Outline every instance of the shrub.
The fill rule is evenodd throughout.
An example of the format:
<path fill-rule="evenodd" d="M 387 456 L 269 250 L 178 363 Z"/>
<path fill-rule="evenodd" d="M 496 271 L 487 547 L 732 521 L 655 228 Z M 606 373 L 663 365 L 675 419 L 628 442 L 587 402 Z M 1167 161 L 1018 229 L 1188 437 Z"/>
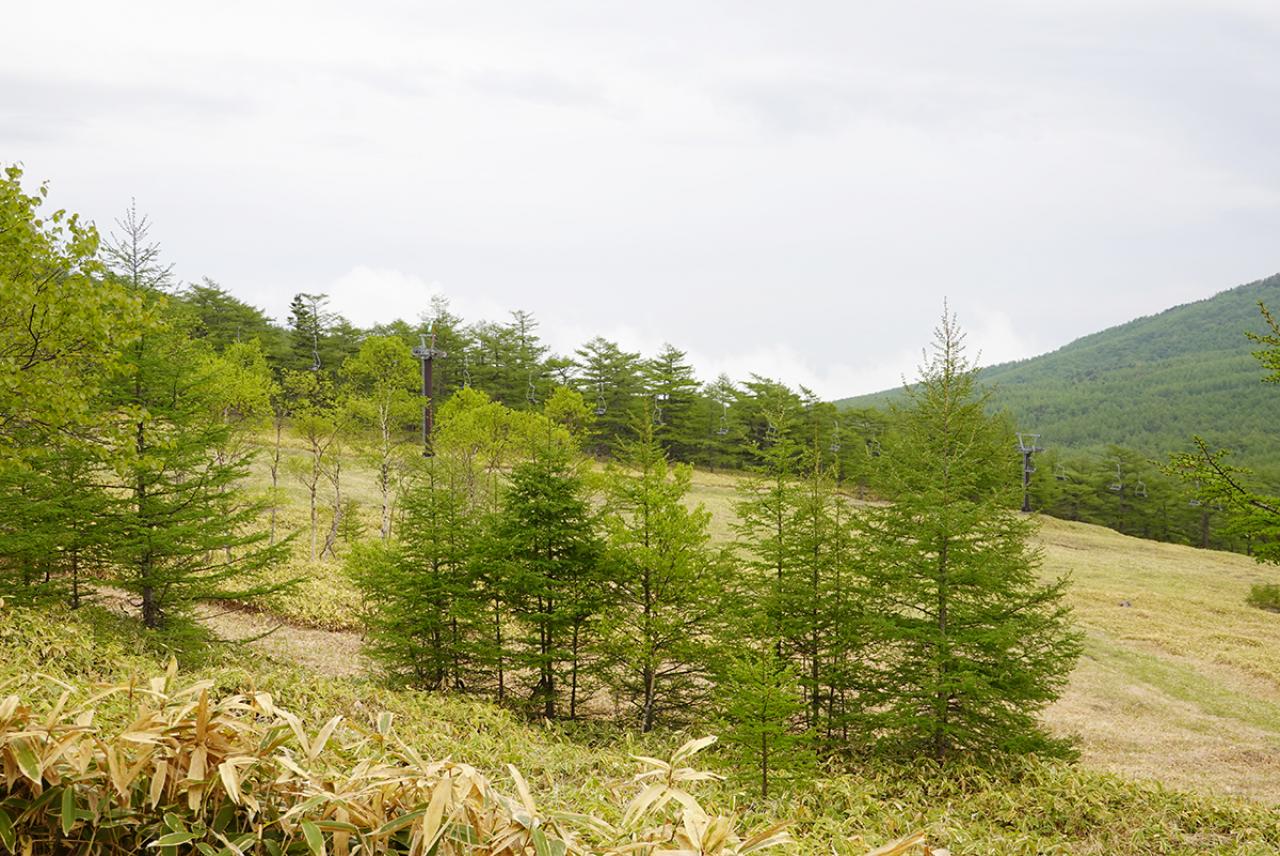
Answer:
<path fill-rule="evenodd" d="M 151 848 L 193 848 L 204 854 L 366 853 L 519 854 L 615 853 L 672 851 L 742 855 L 790 841 L 780 825 L 767 826 L 744 839 L 737 834 L 735 818 L 707 813 L 687 786 L 714 776 L 681 765 L 715 738 L 687 742 L 667 760 L 638 758 L 647 769 L 633 779 L 638 791 L 626 806 L 619 828 L 584 814 L 539 811 L 520 772 L 508 766 L 516 796 L 499 793 L 475 767 L 450 761 L 427 761 L 395 734 L 390 713 L 379 713 L 367 727 L 335 716 L 314 732 L 263 692 L 213 698 L 211 680 L 176 687 L 176 661 L 165 674 L 141 686 L 131 682 L 96 691 L 79 705 L 68 704 L 73 690 L 66 690 L 50 713 L 39 713 L 12 694 L 0 702 L 0 765 L 6 785 L 0 792 L 0 846 L 10 852 L 63 852 L 136 853 Z M 119 732 L 95 722 L 96 707 L 108 697 L 130 699 L 133 720 Z"/>
<path fill-rule="evenodd" d="M 1252 587 L 1246 602 L 1251 606 L 1280 613 L 1280 585 L 1274 584 L 1257 584 Z"/>

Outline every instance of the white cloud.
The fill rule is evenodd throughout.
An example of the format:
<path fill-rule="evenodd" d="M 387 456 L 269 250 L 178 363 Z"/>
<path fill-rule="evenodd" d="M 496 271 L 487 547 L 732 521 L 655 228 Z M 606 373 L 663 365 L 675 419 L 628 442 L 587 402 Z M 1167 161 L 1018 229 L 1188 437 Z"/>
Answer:
<path fill-rule="evenodd" d="M 596 332 L 650 354 L 666 339 L 695 355 L 700 372 L 763 373 L 837 397 L 891 385 L 913 370 L 946 294 L 987 362 L 1024 356 L 1129 318 L 1275 272 L 1280 221 L 1280 167 L 1272 143 L 1280 134 L 1280 5 L 1259 0 L 1151 0 L 808 5 L 663 2 L 632 7 L 581 2 L 462 4 L 227 3 L 201 12 L 157 0 L 128 5 L 70 0 L 5 9 L 6 31 L 22 35 L 57 32 L 60 62 L 48 64 L 44 39 L 11 38 L 0 58 L 0 159 L 24 160 L 33 180 L 52 179 L 55 202 L 106 224 L 135 196 L 185 279 L 207 276 L 280 317 L 294 292 L 331 290 L 334 306 L 359 324 L 417 315 L 442 290 L 465 319 L 504 319 L 511 308 L 533 310 L 553 348 L 565 353 Z"/>

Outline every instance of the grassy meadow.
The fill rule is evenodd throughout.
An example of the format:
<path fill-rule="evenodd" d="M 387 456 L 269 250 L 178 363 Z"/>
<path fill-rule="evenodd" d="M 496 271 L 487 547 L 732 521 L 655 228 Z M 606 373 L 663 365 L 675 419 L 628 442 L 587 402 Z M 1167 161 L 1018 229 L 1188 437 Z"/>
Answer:
<path fill-rule="evenodd" d="M 1048 723 L 1057 733 L 1076 736 L 1085 766 L 1201 793 L 1235 795 L 1270 804 L 1280 804 L 1280 614 L 1245 605 L 1251 584 L 1275 580 L 1280 571 L 1244 556 L 1131 538 L 1100 527 L 1043 518 L 1039 535 L 1045 576 L 1071 575 L 1068 599 L 1086 636 L 1085 652 L 1063 697 L 1045 713 Z M 301 585 L 270 603 L 270 610 L 294 625 L 258 643 L 269 653 L 302 660 L 331 673 L 350 675 L 362 671 L 358 639 L 349 633 L 316 631 L 357 631 L 357 597 L 338 561 L 309 562 L 304 531 L 294 544 L 294 561 L 276 572 L 280 578 L 301 577 Z M 696 472 L 691 500 L 711 511 L 713 538 L 731 540 L 739 474 Z M 344 467 L 344 493 L 358 500 L 368 537 L 376 537 L 380 500 L 371 470 L 354 462 Z M 306 527 L 306 495 L 298 481 L 284 472 L 280 482 L 284 495 L 279 521 L 284 531 Z M 231 614 L 214 619 L 224 633 L 244 638 L 271 628 L 272 618 Z M 258 487 L 270 484 L 264 458 L 260 458 L 253 476 Z M 286 453 L 300 462 L 301 448 L 291 447 Z"/>
<path fill-rule="evenodd" d="M 1063 697 L 1045 713 L 1050 729 L 1078 739 L 1079 763 L 1020 758 L 997 770 L 964 767 L 855 765 L 825 770 L 805 790 L 761 800 L 735 780 L 698 784 L 698 797 L 715 810 L 736 814 L 742 831 L 788 819 L 798 854 L 861 854 L 917 832 L 952 854 L 1259 854 L 1280 852 L 1280 614 L 1244 604 L 1250 585 L 1275 578 L 1274 570 L 1242 556 L 1137 540 L 1098 527 L 1044 519 L 1039 536 L 1046 576 L 1071 575 L 1069 600 L 1086 637 L 1085 652 Z M 285 465 L 280 479 L 279 530 L 297 532 L 291 562 L 273 572 L 281 579 L 300 578 L 302 584 L 251 611 L 210 604 L 187 637 L 148 633 L 100 606 L 54 613 L 0 608 L 0 697 L 15 693 L 36 712 L 81 702 L 106 683 L 141 686 L 175 655 L 181 667 L 177 682 L 208 681 L 211 694 L 269 691 L 277 704 L 297 714 L 312 734 L 335 715 L 344 718 L 330 749 L 316 763 L 344 769 L 360 762 L 359 738 L 385 710 L 394 713 L 397 733 L 423 757 L 474 765 L 502 793 L 517 788 L 507 763 L 523 772 L 540 810 L 585 813 L 616 825 L 633 790 L 637 755 L 666 756 L 695 733 L 641 734 L 589 721 L 535 724 L 480 700 L 388 689 L 361 653 L 358 595 L 345 578 L 341 559 L 313 562 L 308 558 L 306 491 Z M 739 475 L 698 472 L 690 500 L 711 511 L 713 535 L 721 543 L 731 539 Z M 357 500 L 366 537 L 376 537 L 380 501 L 371 469 L 352 457 L 344 468 L 344 494 Z M 96 721 L 105 734 L 126 729 L 133 716 L 119 694 L 100 703 Z M 698 766 L 729 773 L 714 747 L 699 756 Z M 252 487 L 265 489 L 270 483 L 265 456 L 258 457 Z M 303 450 L 291 444 L 286 457 L 301 463 Z"/>

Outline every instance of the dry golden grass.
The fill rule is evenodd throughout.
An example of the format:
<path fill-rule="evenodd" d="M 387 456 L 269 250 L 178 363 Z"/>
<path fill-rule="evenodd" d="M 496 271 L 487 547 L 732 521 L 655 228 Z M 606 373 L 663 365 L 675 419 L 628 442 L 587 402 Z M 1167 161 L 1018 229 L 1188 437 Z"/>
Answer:
<path fill-rule="evenodd" d="M 1078 622 L 1087 633 L 1086 651 L 1063 698 L 1046 713 L 1047 722 L 1058 732 L 1080 735 L 1084 761 L 1095 767 L 1159 781 L 1178 788 L 1226 792 L 1274 803 L 1280 799 L 1280 616 L 1244 604 L 1250 585 L 1274 576 L 1276 571 L 1243 556 L 1129 538 L 1100 527 L 1045 519 L 1041 529 L 1046 575 L 1071 574 L 1073 582 L 1068 595 Z"/>
<path fill-rule="evenodd" d="M 791 842 L 783 824 L 770 824 L 744 836 L 733 813 L 709 812 L 693 793 L 699 783 L 719 778 L 685 765 L 715 737 L 685 742 L 667 760 L 636 756 L 641 772 L 633 777 L 617 825 L 586 814 L 540 810 L 522 773 L 508 765 L 515 796 L 500 793 L 477 768 L 450 760 L 427 760 L 393 729 L 393 715 L 383 711 L 369 724 L 334 716 L 322 725 L 310 725 L 263 692 L 217 696 L 212 679 L 179 686 L 175 661 L 163 677 L 112 685 L 85 698 L 79 688 L 57 681 L 61 695 L 51 711 L 31 707 L 17 693 L 0 698 L 0 846 L 13 853 L 70 852 L 133 853 L 160 847 L 229 855 L 307 853 L 313 856 L 394 853 L 446 856 L 499 856 L 656 853 L 743 856 Z M 129 699 L 128 726 L 102 723 L 99 707 L 114 695 Z"/>
<path fill-rule="evenodd" d="M 999 769 L 953 765 L 942 771 L 927 765 L 871 765 L 819 775 L 810 787 L 761 802 L 726 781 L 699 783 L 704 806 L 719 806 L 742 817 L 742 829 L 765 828 L 781 817 L 791 819 L 797 856 L 859 856 L 890 841 L 908 848 L 922 829 L 928 842 L 962 853 L 1038 856 L 1053 853 L 1134 856 L 1141 854 L 1252 854 L 1280 852 L 1280 812 L 1236 800 L 1174 792 L 1059 762 L 1023 758 Z M 194 671 L 189 678 L 208 681 L 210 700 L 240 694 L 250 700 L 265 692 L 300 718 L 308 745 L 323 724 L 342 718 L 314 768 L 301 744 L 286 746 L 305 775 L 272 768 L 274 755 L 238 772 L 253 778 L 252 790 L 277 805 L 300 806 L 314 800 L 316 772 L 326 797 L 276 824 L 278 810 L 258 815 L 266 838 L 291 839 L 294 852 L 308 852 L 303 818 L 324 832 L 327 813 L 360 789 L 394 783 L 363 776 L 357 767 L 379 759 L 378 747 L 358 740 L 381 719 L 384 711 L 394 714 L 395 732 L 424 759 L 450 758 L 454 767 L 468 765 L 505 795 L 521 791 L 507 764 L 521 770 L 543 814 L 584 811 L 623 830 L 627 803 L 635 793 L 635 755 L 668 757 L 688 736 L 679 734 L 637 734 L 579 724 L 529 722 L 491 704 L 455 695 L 391 690 L 372 680 L 331 676 L 252 654 L 239 646 L 207 646 L 192 639 L 176 649 Z M 79 718 L 77 713 L 102 686 L 123 684 L 134 691 L 101 698 L 93 724 L 104 744 L 88 739 L 71 754 L 87 767 L 68 778 L 56 747 L 45 744 L 41 756 L 51 802 L 24 819 L 27 784 L 16 781 L 15 803 L 0 790 L 0 806 L 46 843 L 69 816 L 73 835 L 84 836 L 93 804 L 80 802 L 104 782 L 100 754 L 139 718 L 136 704 L 160 666 L 155 658 L 176 640 L 141 631 L 136 624 L 101 609 L 90 609 L 12 610 L 0 614 L 0 698 L 15 692 L 33 711 L 17 734 L 41 732 L 68 686 L 73 692 L 53 721 Z M 186 835 L 141 805 L 150 822 L 120 829 L 124 850 L 131 852 L 129 836 Z M 221 773 L 205 756 L 205 780 L 180 779 L 180 788 L 200 785 L 207 800 L 219 800 Z M 117 764 L 116 773 L 135 777 L 133 794 L 150 794 L 145 768 Z M 166 733 L 167 751 L 179 752 L 171 740 L 190 733 L 190 709 Z M 72 813 L 59 811 L 68 780 L 77 790 Z M 414 778 L 436 793 L 439 767 Z M 713 825 L 699 821 L 689 832 L 707 841 Z M 171 796 L 179 810 L 172 813 L 193 833 L 197 826 Z M 269 713 L 249 727 L 273 730 Z M 222 814 L 216 811 L 203 819 L 205 833 Z M 705 753 L 708 764 L 724 764 L 712 748 Z M 140 743 L 121 750 L 130 754 L 158 744 Z M 260 753 L 260 738 L 242 755 Z M 291 725 L 278 733 L 288 742 Z"/>
<path fill-rule="evenodd" d="M 1089 766 L 1197 791 L 1237 794 L 1273 804 L 1280 799 L 1280 615 L 1246 606 L 1245 599 L 1252 584 L 1275 581 L 1280 574 L 1243 556 L 1125 537 L 1105 528 L 1045 518 L 1041 528 L 1045 576 L 1072 575 L 1067 597 L 1087 635 L 1086 651 L 1063 698 L 1046 712 L 1046 722 L 1058 733 L 1079 735 L 1083 759 Z M 294 624 L 336 630 L 356 628 L 356 595 L 336 561 L 309 563 L 303 537 L 295 546 L 295 558 L 279 575 L 304 577 L 303 586 L 269 605 L 272 610 Z M 321 633 L 287 627 L 256 644 L 275 657 L 310 664 L 329 674 L 352 674 L 361 670 L 353 633 Z M 703 504 L 712 514 L 712 536 L 719 544 L 731 541 L 739 474 L 695 472 L 691 502 Z M 376 532 L 379 496 L 367 466 L 348 464 L 344 490 L 359 502 L 370 534 Z M 284 477 L 283 528 L 300 528 L 306 523 L 305 495 L 295 480 Z M 223 617 L 218 633 L 231 638 L 249 637 L 270 627 L 266 619 Z M 265 462 L 258 460 L 254 485 L 267 485 Z"/>

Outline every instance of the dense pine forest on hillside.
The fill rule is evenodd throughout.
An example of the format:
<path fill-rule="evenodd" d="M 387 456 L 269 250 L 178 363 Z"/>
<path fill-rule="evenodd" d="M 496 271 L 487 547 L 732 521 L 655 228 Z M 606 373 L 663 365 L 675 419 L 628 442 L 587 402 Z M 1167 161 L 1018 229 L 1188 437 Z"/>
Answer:
<path fill-rule="evenodd" d="M 1280 842 L 1280 820 L 1266 807 L 1201 803 L 1078 771 L 1079 736 L 1048 728 L 1044 711 L 1063 699 L 1082 654 L 1116 658 L 1107 622 L 1078 624 L 1067 571 L 1046 568 L 1038 518 L 1018 512 L 1024 497 L 1015 426 L 984 385 L 954 315 L 943 314 L 919 378 L 890 409 L 844 410 L 773 378 L 701 380 L 677 347 L 642 357 L 597 336 L 567 356 L 549 353 L 527 311 L 502 322 L 460 319 L 438 298 L 417 318 L 361 329 L 329 311 L 324 294 L 298 293 L 283 327 L 213 282 L 177 283 L 145 216 L 131 206 L 107 236 L 73 214 L 46 210 L 47 187 L 29 190 L 17 166 L 0 181 L 0 610 L 6 696 L 0 702 L 0 845 L 10 851 L 52 852 L 64 841 L 114 852 L 195 845 L 203 853 L 741 853 L 795 844 L 814 851 L 931 852 L 927 840 L 1002 840 L 1028 854 L 1069 841 L 1134 852 L 1203 835 L 1239 852 Z M 1128 449 L 1108 449 L 1107 479 L 1045 452 L 1030 488 L 1036 506 L 1159 540 L 1231 545 L 1273 559 L 1278 511 L 1209 441 L 1198 452 L 1158 466 Z M 356 633 L 361 678 L 318 683 L 297 664 L 259 664 L 246 639 L 223 647 L 209 629 L 225 613 Z M 983 823 L 949 819 L 959 803 L 1025 790 L 1028 803 L 1076 787 L 1103 799 L 1070 804 L 1066 817 L 1024 827 L 1020 804 Z M 512 761 L 540 753 L 548 788 L 599 753 L 613 780 L 594 774 L 545 812 Z M 433 716 L 449 724 L 472 761 L 434 760 Z M 1280 329 L 1267 314 L 1254 332 L 1264 368 L 1275 376 Z M 696 467 L 723 476 L 722 506 L 713 513 L 694 489 Z M 1155 817 L 1114 832 L 1087 831 L 1089 815 Z M 440 350 L 425 401 L 415 346 Z M 67 643 L 67 627 L 101 640 L 103 655 Z M 643 767 L 624 787 L 616 781 L 626 754 Z M 849 793 L 838 811 L 816 798 L 828 788 Z M 880 803 L 901 806 L 900 817 L 882 818 Z M 1250 714 L 1270 727 L 1269 702 Z M 418 434 L 429 401 L 433 432 Z"/>
<path fill-rule="evenodd" d="M 1275 462 L 1280 451 L 1274 426 L 1280 419 L 1280 406 L 1271 390 L 1261 383 L 1246 334 L 1267 332 L 1257 304 L 1280 304 L 1280 274 L 1081 338 L 1053 352 L 1029 359 L 982 368 L 980 379 L 995 390 L 994 403 L 1009 410 L 1023 430 L 1039 432 L 1052 448 L 1106 457 L 1109 446 L 1122 446 L 1148 458 L 1164 459 L 1170 452 L 1183 450 L 1193 434 L 1203 435 L 1214 445 L 1232 448 L 1239 463 L 1254 467 L 1271 482 L 1280 481 Z M 838 401 L 841 407 L 868 407 L 894 399 L 897 390 Z"/>

